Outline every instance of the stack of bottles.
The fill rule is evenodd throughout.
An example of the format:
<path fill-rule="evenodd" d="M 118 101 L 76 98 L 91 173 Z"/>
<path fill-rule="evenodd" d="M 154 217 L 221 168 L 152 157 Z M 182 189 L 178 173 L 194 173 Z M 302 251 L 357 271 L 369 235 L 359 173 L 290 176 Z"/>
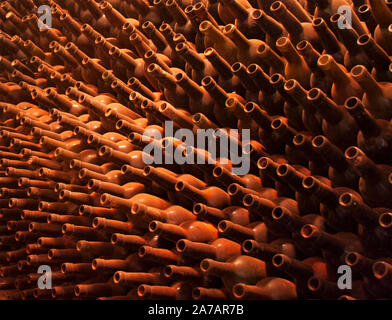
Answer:
<path fill-rule="evenodd" d="M 7 0 L 0 5 L 0 299 L 196 299 L 392 299 L 392 8 L 390 0 L 121 0 Z M 211 130 L 216 137 L 230 129 L 239 129 L 240 137 L 227 136 L 230 141 L 239 142 L 243 128 L 250 132 L 250 139 L 241 149 L 251 159 L 249 173 L 235 176 L 232 162 L 224 158 L 199 164 L 182 164 L 169 161 L 171 148 L 175 147 L 188 157 L 197 155 L 205 160 L 213 158 L 208 151 L 185 144 L 165 131 L 166 121 L 172 121 L 175 129 L 187 128 L 197 135 L 199 129 Z M 51 287 L 38 287 L 42 265 L 51 267 Z M 163 159 L 159 165 L 145 150 L 146 145 L 161 147 Z M 37 10 L 43 5 L 51 6 L 51 27 L 47 26 Z M 339 283 L 341 265 L 350 267 L 351 275 L 345 287 Z M 338 12 L 342 4 L 351 7 L 351 20 Z"/>

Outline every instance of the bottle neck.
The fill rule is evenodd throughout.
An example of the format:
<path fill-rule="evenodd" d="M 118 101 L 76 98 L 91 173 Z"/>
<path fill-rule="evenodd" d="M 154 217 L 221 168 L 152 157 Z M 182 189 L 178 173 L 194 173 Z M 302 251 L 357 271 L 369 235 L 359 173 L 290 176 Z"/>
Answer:
<path fill-rule="evenodd" d="M 267 94 L 271 95 L 276 92 L 275 91 L 275 90 L 271 84 L 270 85 L 269 77 L 262 69 L 261 67 L 255 64 L 253 66 L 253 64 L 249 66 L 248 67 L 247 72 L 254 82 L 263 93 L 267 95 Z"/>
<path fill-rule="evenodd" d="M 274 19 L 263 11 L 261 10 L 256 10 L 252 13 L 252 17 L 260 28 L 263 31 L 276 41 L 279 38 L 284 35 L 284 30 L 281 24 L 279 23 Z"/>
<path fill-rule="evenodd" d="M 177 54 L 183 56 L 187 63 L 189 63 L 193 70 L 199 71 L 204 70 L 205 66 L 205 63 L 202 58 L 201 55 L 194 50 L 190 49 L 188 46 L 183 43 L 179 43 L 176 47 Z"/>
<path fill-rule="evenodd" d="M 206 201 L 203 191 L 194 187 L 188 183 L 182 181 L 178 181 L 175 186 L 176 191 L 179 192 L 188 198 L 192 199 L 193 201 L 198 202 L 205 203 Z"/>
<path fill-rule="evenodd" d="M 150 222 L 155 221 L 159 221 L 164 222 L 166 221 L 164 211 L 163 211 L 159 209 L 140 204 L 135 203 L 132 207 L 131 212 L 138 219 L 139 219 L 148 225 Z"/>
<path fill-rule="evenodd" d="M 374 61 L 375 69 L 380 72 L 385 72 L 388 68 L 392 61 L 391 60 L 388 55 L 375 41 L 370 35 L 361 35 L 358 39 L 357 43 L 358 43 L 359 47 L 363 49 L 366 54 L 370 59 Z"/>
<path fill-rule="evenodd" d="M 357 42 L 358 39 L 358 35 L 354 28 L 350 28 L 352 29 L 340 28 L 336 27 L 335 29 L 344 45 L 351 54 L 356 54 L 359 50 Z"/>
<path fill-rule="evenodd" d="M 233 74 L 235 74 L 240 80 L 245 89 L 251 92 L 253 91 L 256 92 L 259 90 L 255 83 L 253 81 L 250 77 L 245 66 L 241 63 L 237 62 L 232 65 L 231 69 Z"/>
<path fill-rule="evenodd" d="M 169 12 L 172 16 L 175 21 L 176 21 L 177 25 L 181 26 L 185 26 L 186 24 L 189 20 L 187 16 L 183 10 L 178 4 L 176 1 L 167 1 L 166 3 L 166 7 Z"/>
<path fill-rule="evenodd" d="M 117 184 L 104 181 L 106 180 L 96 179 L 90 179 L 88 183 L 88 188 L 93 191 L 101 193 L 107 193 L 116 194 L 121 196 L 125 195 L 124 194 L 125 189 Z"/>
<path fill-rule="evenodd" d="M 313 47 L 308 41 L 304 40 L 299 43 L 298 42 L 297 47 L 296 47 L 298 51 L 305 59 L 304 59 L 310 70 L 314 73 L 318 74 L 323 73 L 321 69 L 318 67 L 317 62 L 320 56 L 320 55 Z"/>
<path fill-rule="evenodd" d="M 204 53 L 206 57 L 214 67 L 222 78 L 225 80 L 231 79 L 233 75 L 231 71 L 231 67 L 229 63 L 213 49 L 211 48 L 207 48 Z"/>
<path fill-rule="evenodd" d="M 299 192 L 303 191 L 302 181 L 305 177 L 305 175 L 301 173 L 302 172 L 296 170 L 291 166 L 287 164 L 282 164 L 277 167 L 277 175 L 288 183 L 295 190 Z"/>
<path fill-rule="evenodd" d="M 146 177 L 152 181 L 158 182 L 160 184 L 165 188 L 168 190 L 173 190 L 175 185 L 177 181 L 177 177 L 169 171 L 167 171 L 163 168 L 155 168 L 150 166 L 145 168 L 144 173 Z"/>
<path fill-rule="evenodd" d="M 339 201 L 340 205 L 348 210 L 353 216 L 357 221 L 359 223 L 369 228 L 375 227 L 378 225 L 378 221 L 379 215 L 377 214 L 368 206 L 351 193 L 345 193 L 340 196 Z"/>
<path fill-rule="evenodd" d="M 150 9 L 146 2 L 142 0 L 131 0 L 132 5 L 133 5 L 139 14 L 139 15 L 144 16 L 145 16 L 149 13 Z"/>
<path fill-rule="evenodd" d="M 81 34 L 81 25 L 74 19 L 68 14 L 65 14 L 60 16 L 60 21 L 63 21 L 68 29 L 72 32 L 73 35 L 77 37 L 78 36 Z"/>
<path fill-rule="evenodd" d="M 368 137 L 375 137 L 381 134 L 381 128 L 378 123 L 378 122 L 364 107 L 362 103 L 359 99 L 355 98 L 350 98 L 346 103 L 345 107 L 354 118 L 357 124 L 361 130 L 364 135 Z"/>
<path fill-rule="evenodd" d="M 383 91 L 380 85 L 367 70 L 365 67 L 361 66 L 356 66 L 351 70 L 351 74 L 354 79 L 355 80 L 359 83 L 362 88 L 366 93 L 367 97 L 379 99 L 383 95 Z"/>
<path fill-rule="evenodd" d="M 110 3 L 106 2 L 104 2 L 104 3 L 100 5 L 100 8 L 107 18 L 116 28 L 121 29 L 123 26 L 127 21 L 127 19 L 119 12 L 115 9 L 114 9 Z"/>
<path fill-rule="evenodd" d="M 318 63 L 318 65 L 322 70 L 326 72 L 331 79 L 332 79 L 336 86 L 347 86 L 352 80 L 348 73 L 346 71 L 344 67 L 340 65 L 334 60 L 332 56 L 328 55 L 323 55 L 319 58 Z"/>
<path fill-rule="evenodd" d="M 338 123 L 343 117 L 343 113 L 337 104 L 326 95 L 323 91 L 319 90 L 315 91 L 315 90 L 308 93 L 308 98 L 312 103 L 322 115 L 325 120 L 330 123 Z M 316 96 L 315 97 L 311 94 L 316 93 Z"/>
<path fill-rule="evenodd" d="M 300 37 L 303 32 L 303 27 L 299 20 L 289 11 L 283 3 L 280 3 L 275 5 L 271 5 L 271 12 L 280 23 L 282 23 L 285 28 L 289 34 L 296 38 Z"/>
<path fill-rule="evenodd" d="M 184 73 L 180 73 L 181 77 L 181 80 L 177 75 L 176 80 L 178 85 L 180 85 L 188 96 L 193 99 L 200 99 L 203 97 L 204 93 L 201 87 L 199 87 L 197 83 L 192 80 Z"/>
<path fill-rule="evenodd" d="M 272 120 L 268 113 L 259 107 L 256 103 L 250 102 L 245 105 L 245 111 L 248 115 L 248 117 L 254 120 L 263 130 L 267 131 L 271 131 L 271 124 Z"/>
<path fill-rule="evenodd" d="M 218 223 L 222 220 L 226 219 L 228 217 L 227 216 L 222 210 L 211 207 L 201 203 L 196 203 L 193 208 L 193 213 L 200 217 L 204 220 L 214 223 Z"/>
<path fill-rule="evenodd" d="M 212 77 L 207 77 L 209 78 L 204 78 L 202 82 L 203 87 L 205 88 L 210 95 L 219 105 L 224 106 L 228 98 L 228 94 L 227 93 L 224 89 L 220 87 Z"/>
<path fill-rule="evenodd" d="M 320 202 L 327 203 L 331 205 L 337 203 L 338 199 L 336 194 L 332 188 L 313 177 L 308 177 L 304 178 L 303 183 L 304 188 L 317 198 L 318 198 Z"/>
<path fill-rule="evenodd" d="M 316 226 L 307 224 L 301 230 L 301 234 L 306 237 L 310 241 L 314 241 L 315 245 L 320 247 L 328 251 L 334 252 L 338 254 L 343 253 L 347 245 L 345 242 L 340 240 L 336 235 L 332 235 L 318 229 Z"/>
<path fill-rule="evenodd" d="M 307 281 L 313 274 L 313 270 L 311 266 L 303 262 L 293 258 L 291 258 L 283 254 L 278 254 L 273 257 L 272 262 L 274 266 L 279 270 L 283 271 L 292 277 L 296 280 L 300 282 Z"/>
<path fill-rule="evenodd" d="M 219 276 L 220 277 L 235 277 L 236 275 L 236 268 L 234 264 L 229 262 L 220 262 L 210 259 L 204 259 L 201 263 L 201 269 L 206 271 L 209 275 Z"/>
<path fill-rule="evenodd" d="M 214 245 L 199 242 L 195 242 L 184 239 L 181 240 L 176 243 L 177 250 L 182 254 L 193 258 L 199 259 L 208 258 L 212 259 L 216 259 L 217 255 L 217 247 L 213 246 Z M 225 250 L 225 248 L 223 247 L 219 247 L 220 250 Z"/>
<path fill-rule="evenodd" d="M 224 34 L 230 38 L 241 51 L 244 51 L 249 50 L 250 44 L 249 40 L 246 38 L 244 34 L 242 34 L 235 25 L 231 24 L 232 25 L 227 25 L 224 29 Z"/>
<path fill-rule="evenodd" d="M 332 54 L 336 53 L 340 51 L 340 46 L 338 41 L 336 37 L 322 18 L 316 18 L 313 22 L 312 24 L 324 48 L 326 53 L 331 54 Z"/>
<path fill-rule="evenodd" d="M 346 157 L 349 162 L 354 168 L 362 178 L 370 182 L 371 181 L 377 182 L 381 177 L 382 173 L 376 164 L 370 159 L 359 149 L 355 147 L 351 147 L 346 150 Z"/>
<path fill-rule="evenodd" d="M 315 149 L 331 167 L 341 172 L 349 168 L 347 163 L 343 153 L 338 147 L 333 144 L 326 138 L 322 136 L 318 136 L 313 139 L 312 145 Z"/>

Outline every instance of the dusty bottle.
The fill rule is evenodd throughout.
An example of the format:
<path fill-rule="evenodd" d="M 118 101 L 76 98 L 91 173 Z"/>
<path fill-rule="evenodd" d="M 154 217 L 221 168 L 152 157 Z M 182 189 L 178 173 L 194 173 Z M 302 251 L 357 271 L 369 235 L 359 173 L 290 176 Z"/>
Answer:
<path fill-rule="evenodd" d="M 294 300 L 298 298 L 295 284 L 294 283 L 282 278 L 268 277 L 261 280 L 255 285 L 248 285 L 240 283 L 236 284 L 233 288 L 233 293 L 234 297 L 238 299 L 277 300 Z"/>
<path fill-rule="evenodd" d="M 308 89 L 310 85 L 310 77 L 311 73 L 305 61 L 301 55 L 299 55 L 289 38 L 281 37 L 276 42 L 276 47 L 286 59 L 287 61 L 284 72 L 285 72 L 285 77 L 289 79 L 293 78 L 298 80 L 304 88 Z"/>
<path fill-rule="evenodd" d="M 147 225 L 152 221 L 159 221 L 171 224 L 180 225 L 182 222 L 195 220 L 195 216 L 191 212 L 180 206 L 171 206 L 164 210 L 159 209 L 136 203 L 132 206 L 131 213 L 134 217 L 143 221 Z"/>
<path fill-rule="evenodd" d="M 198 189 L 194 187 L 188 183 L 182 181 L 178 181 L 175 186 L 175 190 L 180 193 L 192 200 L 198 202 L 204 203 L 211 206 L 219 209 L 223 209 L 225 207 L 230 205 L 230 198 L 228 194 L 221 189 L 216 187 L 210 187 L 203 190 Z"/>
<path fill-rule="evenodd" d="M 221 55 L 231 64 L 236 62 L 238 49 L 230 38 L 225 35 L 220 29 L 215 26 L 208 20 L 201 22 L 199 28 L 200 32 L 204 34 L 207 38 L 213 41 L 213 45 L 214 49 L 218 51 L 220 55 Z"/>
<path fill-rule="evenodd" d="M 184 282 L 177 282 L 170 286 L 145 285 L 145 284 L 139 286 L 137 290 L 138 296 L 144 299 L 162 299 L 166 300 L 179 299 L 190 299 L 192 296 L 192 291 L 191 287 L 188 283 Z"/>
<path fill-rule="evenodd" d="M 256 39 L 248 39 L 234 24 L 229 24 L 224 27 L 223 31 L 224 35 L 231 39 L 237 47 L 237 60 L 247 65 L 254 63 L 256 63 L 261 66 L 265 65 L 263 61 L 257 53 L 259 46 L 264 44 L 264 42 L 260 40 Z"/>
<path fill-rule="evenodd" d="M 201 270 L 209 275 L 221 276 L 224 286 L 231 289 L 236 283 L 241 282 L 247 284 L 256 284 L 258 281 L 267 276 L 266 271 L 266 264 L 262 261 L 258 259 L 252 257 L 246 256 L 240 256 L 230 259 L 226 262 L 218 262 L 208 258 L 201 261 L 200 266 Z"/>
<path fill-rule="evenodd" d="M 319 41 L 318 36 L 309 20 L 301 22 L 291 11 L 289 11 L 284 3 L 280 1 L 276 1 L 271 4 L 269 9 L 273 17 L 275 18 L 283 25 L 290 36 L 290 38 L 295 46 L 300 40 L 306 40 L 310 42 L 318 51 L 321 47 Z"/>
<path fill-rule="evenodd" d="M 304 240 L 308 243 L 315 247 L 321 248 L 325 257 L 328 261 L 334 265 L 338 265 L 343 262 L 344 262 L 345 254 L 350 251 L 356 251 L 360 253 L 364 251 L 361 243 L 359 239 L 356 234 L 344 232 L 339 232 L 333 235 L 322 231 L 314 225 L 308 224 L 303 226 L 301 230 L 301 235 Z"/>
<path fill-rule="evenodd" d="M 149 226 L 149 230 L 152 232 L 157 232 L 165 238 L 171 241 L 175 242 L 182 238 L 185 238 L 191 241 L 204 242 L 208 242 L 213 240 L 217 238 L 217 230 L 212 224 L 204 222 L 194 221 L 188 221 L 184 222 L 177 226 L 172 224 L 156 221 L 152 221 Z"/>
<path fill-rule="evenodd" d="M 214 224 L 218 223 L 222 220 L 229 220 L 233 222 L 244 226 L 249 224 L 251 220 L 248 210 L 245 209 L 238 206 L 234 206 L 228 207 L 222 210 L 207 206 L 201 203 L 196 203 L 193 207 L 193 213 L 204 220 L 208 221 Z"/>
<path fill-rule="evenodd" d="M 182 255 L 187 256 L 193 259 L 200 260 L 207 257 L 218 261 L 225 261 L 232 257 L 241 255 L 241 246 L 235 242 L 223 238 L 219 238 L 207 244 L 199 242 L 191 241 L 186 239 L 182 239 L 176 242 L 176 250 Z"/>

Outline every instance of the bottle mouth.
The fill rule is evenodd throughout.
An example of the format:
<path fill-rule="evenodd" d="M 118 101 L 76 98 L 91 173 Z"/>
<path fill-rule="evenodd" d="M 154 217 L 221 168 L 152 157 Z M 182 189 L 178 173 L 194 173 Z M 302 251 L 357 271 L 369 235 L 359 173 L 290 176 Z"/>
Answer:
<path fill-rule="evenodd" d="M 282 219 L 284 216 L 284 212 L 283 208 L 279 207 L 275 207 L 272 211 L 272 215 L 273 219 L 278 220 Z"/>
<path fill-rule="evenodd" d="M 285 261 L 284 256 L 285 255 L 279 254 L 275 254 L 272 259 L 272 262 L 273 266 L 277 267 L 278 268 L 283 266 Z"/>
<path fill-rule="evenodd" d="M 204 21 L 203 20 L 199 26 L 199 31 L 201 32 L 205 32 L 212 28 L 213 28 L 213 26 L 211 22 L 207 20 Z"/>
<path fill-rule="evenodd" d="M 347 192 L 348 193 L 343 193 L 339 198 L 339 204 L 343 206 L 349 206 L 353 204 L 354 202 L 354 198 L 352 194 Z"/>
<path fill-rule="evenodd" d="M 364 45 L 368 44 L 371 40 L 371 36 L 367 34 L 364 34 L 360 36 L 359 37 L 357 41 L 358 45 Z"/>
<path fill-rule="evenodd" d="M 242 244 L 242 250 L 244 253 L 248 253 L 253 252 L 256 248 L 256 244 L 254 240 L 247 239 L 249 240 L 245 240 Z"/>
<path fill-rule="evenodd" d="M 324 20 L 322 18 L 318 17 L 316 19 L 315 17 L 312 21 L 312 25 L 316 27 L 321 26 L 319 25 L 325 24 Z"/>
<path fill-rule="evenodd" d="M 363 66 L 361 65 L 357 65 L 352 68 L 350 73 L 354 78 L 359 79 L 365 76 L 366 72 L 366 68 Z"/>
<path fill-rule="evenodd" d="M 356 147 L 353 146 L 346 149 L 345 153 L 345 157 L 349 160 L 352 160 L 356 158 L 361 155 L 360 149 L 359 149 Z"/>
<path fill-rule="evenodd" d="M 316 231 L 315 227 L 309 224 L 308 225 L 304 225 L 301 229 L 301 236 L 306 239 L 310 238 L 314 236 Z"/>
<path fill-rule="evenodd" d="M 319 279 L 315 277 L 311 277 L 308 281 L 308 289 L 312 291 L 317 291 L 321 289 L 321 284 L 322 286 L 320 279 Z"/>
<path fill-rule="evenodd" d="M 286 164 L 282 164 L 277 167 L 277 172 L 278 176 L 285 176 L 289 171 L 289 166 Z"/>
<path fill-rule="evenodd" d="M 310 43 L 306 40 L 301 40 L 301 41 L 297 43 L 296 49 L 299 51 L 302 51 L 308 48 L 309 46 L 310 48 Z"/>
<path fill-rule="evenodd" d="M 314 178 L 310 176 L 309 177 L 305 177 L 302 182 L 303 187 L 309 189 L 315 186 L 316 184 L 316 182 Z"/>
<path fill-rule="evenodd" d="M 379 222 L 380 226 L 384 228 L 388 228 L 392 227 L 392 212 L 384 212 L 379 218 Z"/>
<path fill-rule="evenodd" d="M 277 12 L 283 9 L 284 7 L 283 3 L 279 1 L 276 1 L 272 3 L 270 7 L 270 11 L 273 12 Z"/>
<path fill-rule="evenodd" d="M 383 261 L 378 261 L 373 264 L 372 268 L 374 276 L 378 279 L 381 279 L 385 277 L 388 273 L 388 269 L 387 264 Z"/>
<path fill-rule="evenodd" d="M 358 253 L 354 252 L 349 252 L 345 257 L 345 261 L 347 265 L 351 267 L 354 266 L 359 263 L 359 257 Z"/>

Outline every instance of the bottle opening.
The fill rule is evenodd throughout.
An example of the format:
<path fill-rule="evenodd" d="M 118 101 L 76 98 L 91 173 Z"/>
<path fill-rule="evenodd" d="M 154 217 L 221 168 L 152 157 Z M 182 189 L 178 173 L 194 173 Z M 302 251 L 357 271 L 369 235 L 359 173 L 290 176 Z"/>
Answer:
<path fill-rule="evenodd" d="M 297 49 L 297 50 L 301 51 L 307 48 L 310 44 L 307 40 L 303 40 L 299 42 L 296 47 Z"/>
<path fill-rule="evenodd" d="M 176 246 L 176 248 L 178 252 L 182 252 L 186 249 L 187 245 L 186 246 L 186 241 L 182 240 L 178 240 L 180 241 L 177 241 Z"/>
<path fill-rule="evenodd" d="M 346 255 L 345 260 L 346 264 L 352 267 L 352 266 L 356 265 L 359 261 L 359 257 L 358 254 L 354 252 L 351 252 Z"/>
<path fill-rule="evenodd" d="M 224 221 L 220 221 L 217 226 L 218 231 L 221 233 L 223 233 L 227 231 L 229 227 L 228 228 L 228 224 L 227 222 L 223 220 Z"/>
<path fill-rule="evenodd" d="M 326 142 L 325 137 L 321 136 L 317 136 L 313 139 L 312 144 L 315 147 L 321 147 Z"/>
<path fill-rule="evenodd" d="M 371 40 L 371 39 L 370 35 L 364 34 L 362 35 L 358 38 L 357 43 L 360 45 L 364 45 L 370 42 Z"/>
<path fill-rule="evenodd" d="M 307 177 L 303 179 L 303 183 L 302 183 L 305 188 L 309 188 L 313 187 L 316 183 L 314 178 L 312 177 Z"/>
<path fill-rule="evenodd" d="M 272 212 L 272 217 L 276 220 L 278 220 L 282 218 L 284 214 L 284 210 L 280 207 L 275 207 Z"/>
<path fill-rule="evenodd" d="M 277 169 L 277 173 L 279 176 L 283 176 L 287 174 L 289 170 L 289 168 L 287 164 L 283 164 L 279 165 Z"/>
<path fill-rule="evenodd" d="M 321 285 L 321 283 L 319 279 L 314 277 L 313 277 L 308 280 L 308 288 L 313 291 L 316 291 L 320 289 Z"/>
<path fill-rule="evenodd" d="M 248 194 L 243 197 L 243 204 L 248 207 L 252 206 L 255 202 L 254 196 L 250 194 Z"/>
<path fill-rule="evenodd" d="M 347 99 L 345 103 L 345 107 L 348 109 L 352 109 L 356 108 L 359 104 L 360 102 L 358 98 L 356 97 L 351 97 Z"/>
<path fill-rule="evenodd" d="M 280 254 L 277 254 L 273 256 L 272 261 L 273 265 L 276 267 L 281 267 L 283 265 L 284 261 L 284 256 Z"/>
<path fill-rule="evenodd" d="M 353 200 L 353 195 L 350 193 L 345 193 L 341 195 L 339 199 L 339 203 L 342 205 L 346 206 L 352 204 L 352 203 L 354 199 Z"/>
<path fill-rule="evenodd" d="M 359 156 L 360 154 L 359 149 L 356 147 L 349 147 L 345 152 L 346 159 L 347 158 L 351 160 Z"/>
<path fill-rule="evenodd" d="M 315 231 L 314 227 L 311 225 L 306 225 L 301 228 L 301 233 L 302 237 L 307 238 L 309 238 L 314 235 Z"/>
<path fill-rule="evenodd" d="M 250 239 L 246 240 L 242 243 L 242 249 L 244 253 L 248 253 L 252 252 L 255 248 L 255 242 L 252 240 L 248 240 Z"/>
<path fill-rule="evenodd" d="M 379 222 L 380 224 L 383 228 L 387 228 L 392 226 L 392 213 L 390 212 L 385 212 L 387 213 L 383 213 L 379 218 Z"/>

